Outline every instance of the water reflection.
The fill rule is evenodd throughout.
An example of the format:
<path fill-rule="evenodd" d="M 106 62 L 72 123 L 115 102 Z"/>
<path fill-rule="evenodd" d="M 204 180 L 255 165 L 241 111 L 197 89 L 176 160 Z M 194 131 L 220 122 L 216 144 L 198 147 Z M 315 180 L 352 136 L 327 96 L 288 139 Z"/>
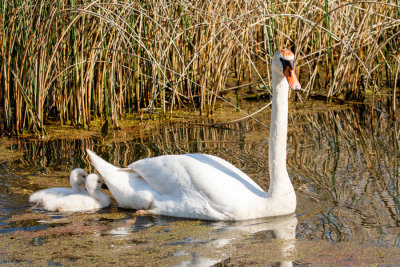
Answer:
<path fill-rule="evenodd" d="M 307 183 L 297 189 L 298 191 L 312 195 L 321 203 L 324 209 L 311 220 L 305 220 L 300 224 L 298 232 L 299 236 L 314 239 L 327 239 L 331 241 L 340 241 L 373 242 L 394 244 L 399 227 L 399 155 L 398 122 L 390 119 L 381 111 L 376 111 L 372 118 L 370 110 L 366 110 L 363 106 L 340 111 L 332 111 L 309 115 L 303 118 L 294 119 L 309 122 L 301 127 L 300 131 L 293 131 L 289 136 L 291 145 L 288 157 L 288 163 L 293 180 Z M 306 138 L 311 136 L 315 138 Z"/>
<path fill-rule="evenodd" d="M 216 238 L 205 243 L 206 246 L 220 248 L 226 246 L 234 242 L 246 242 L 245 240 L 253 242 L 254 235 L 263 235 L 261 242 L 271 242 L 272 239 L 280 240 L 279 242 L 275 242 L 276 248 L 279 252 L 279 258 L 287 261 L 279 262 L 278 266 L 292 266 L 292 261 L 287 260 L 295 255 L 296 245 L 295 240 L 296 234 L 297 218 L 294 216 L 289 216 L 285 217 L 268 218 L 238 222 L 215 222 L 210 224 L 215 230 L 216 228 L 218 234 Z M 229 264 L 229 258 L 222 261 L 220 260 L 214 260 L 201 256 L 196 252 L 190 253 L 191 259 L 190 261 L 185 261 L 176 266 L 213 266 L 217 264 L 225 265 L 223 264 Z M 185 251 L 178 251 L 175 256 L 185 255 Z M 271 233 L 272 238 L 269 238 L 267 232 Z"/>
<path fill-rule="evenodd" d="M 114 220 L 111 225 L 110 229 L 102 233 L 104 235 L 121 236 L 125 236 L 130 234 L 130 233 L 139 231 L 154 226 L 163 226 L 168 224 L 172 222 L 183 221 L 185 219 L 176 218 L 161 216 L 140 216 L 138 217 L 132 217 L 128 219 Z"/>
<path fill-rule="evenodd" d="M 388 115 L 384 109 L 371 111 L 362 106 L 308 114 L 298 114 L 294 111 L 290 117 L 288 139 L 288 170 L 298 195 L 298 203 L 299 225 L 296 233 L 297 237 L 313 240 L 371 242 L 395 245 L 398 239 L 400 213 L 399 174 L 400 170 L 399 137 L 400 133 L 399 122 Z M 89 148 L 111 163 L 120 166 L 125 166 L 132 162 L 141 158 L 165 154 L 194 153 L 210 153 L 226 159 L 248 174 L 264 189 L 268 188 L 268 130 L 251 121 L 218 127 L 205 127 L 183 123 L 162 126 L 150 136 L 120 142 L 106 143 L 96 139 L 59 140 L 47 141 L 20 141 L 12 148 L 24 152 L 24 156 L 14 164 L 13 176 L 29 168 L 35 176 L 56 170 L 68 171 L 76 167 L 82 167 L 92 171 L 85 149 Z M 0 211 L 9 205 L 13 206 L 10 194 L 6 193 L 0 200 Z M 5 192 L 7 186 L 0 184 L 0 192 Z M 126 230 L 120 229 L 113 234 L 122 234 Z M 22 189 L 24 183 L 17 183 Z"/>
<path fill-rule="evenodd" d="M 215 233 L 212 237 L 204 240 L 185 238 L 182 240 L 168 245 L 180 245 L 184 248 L 175 252 L 173 256 L 178 257 L 189 256 L 190 260 L 183 261 L 175 266 L 212 266 L 223 263 L 228 264 L 229 258 L 223 260 L 219 259 L 215 259 L 215 253 L 212 258 L 203 255 L 205 250 L 223 251 L 224 247 L 234 244 L 249 242 L 253 242 L 267 243 L 273 240 L 279 240 L 279 242 L 274 242 L 273 245 L 275 249 L 274 253 L 276 258 L 277 257 L 286 261 L 279 262 L 279 266 L 292 266 L 292 261 L 288 260 L 294 257 L 296 250 L 295 238 L 296 234 L 297 219 L 293 214 L 291 216 L 268 218 L 238 222 L 204 222 L 204 224 L 211 227 Z M 138 229 L 149 227 L 148 221 L 158 220 L 162 221 L 162 226 L 180 219 L 173 218 L 167 219 L 159 217 L 139 217 L 134 223 L 134 225 L 126 227 L 125 231 L 121 231 L 123 227 L 118 228 L 119 234 L 123 233 L 128 234 L 134 228 Z M 198 249 L 199 244 L 207 249 Z M 237 249 L 241 249 L 240 245 Z"/>
<path fill-rule="evenodd" d="M 275 242 L 276 248 L 279 252 L 279 258 L 286 260 L 281 262 L 280 261 L 279 266 L 292 266 L 292 261 L 289 260 L 296 254 L 296 245 L 295 241 L 296 235 L 296 229 L 298 221 L 296 216 L 292 215 L 293 216 L 288 216 L 272 218 L 267 218 L 238 222 L 216 222 L 212 223 L 213 227 L 220 230 L 223 233 L 236 231 L 240 232 L 240 236 L 229 239 L 222 237 L 211 242 L 217 247 L 226 246 L 236 238 L 243 238 L 242 232 L 243 233 L 253 234 L 253 240 L 255 235 L 261 236 L 261 242 L 269 242 L 274 239 L 279 240 L 279 242 Z M 271 234 L 271 238 L 269 238 L 269 233 Z"/>

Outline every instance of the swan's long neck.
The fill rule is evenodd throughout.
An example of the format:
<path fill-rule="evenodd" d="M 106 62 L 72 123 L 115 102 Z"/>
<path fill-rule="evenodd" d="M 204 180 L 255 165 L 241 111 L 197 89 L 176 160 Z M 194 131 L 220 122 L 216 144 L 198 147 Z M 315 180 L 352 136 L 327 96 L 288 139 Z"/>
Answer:
<path fill-rule="evenodd" d="M 272 108 L 269 143 L 269 162 L 270 184 L 268 192 L 269 197 L 276 198 L 281 198 L 288 194 L 294 194 L 293 187 L 289 178 L 286 167 L 286 147 L 287 139 L 288 117 L 288 103 L 289 85 L 285 78 L 275 77 L 278 75 L 273 75 L 272 84 L 273 82 L 273 91 Z"/>

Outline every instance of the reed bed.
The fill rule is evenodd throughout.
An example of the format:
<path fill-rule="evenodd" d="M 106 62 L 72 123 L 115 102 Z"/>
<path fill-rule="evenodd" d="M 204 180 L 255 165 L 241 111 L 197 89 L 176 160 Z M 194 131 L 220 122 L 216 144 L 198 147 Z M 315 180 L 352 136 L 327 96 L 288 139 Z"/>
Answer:
<path fill-rule="evenodd" d="M 20 134 L 25 128 L 42 135 L 46 133 L 45 126 L 48 121 L 87 127 L 98 117 L 101 125 L 111 125 L 118 129 L 120 120 L 127 114 L 150 114 L 146 118 L 169 117 L 176 108 L 191 108 L 204 115 L 212 115 L 218 100 L 225 100 L 223 95 L 237 86 L 269 90 L 271 82 L 269 71 L 270 57 L 278 48 L 289 47 L 295 52 L 306 97 L 315 93 L 322 94 L 328 99 L 339 96 L 352 100 L 363 100 L 368 92 L 374 95 L 384 93 L 383 88 L 391 88 L 390 93 L 395 96 L 399 81 L 400 13 L 398 0 L 382 1 L 264 1 L 258 0 L 236 1 L 190 1 L 186 0 L 176 1 L 120 1 L 116 0 L 94 1 L 77 0 L 51 1 L 16 0 L 1 2 L 0 35 L 1 64 L 0 69 L 0 82 L 1 120 L 4 132 Z"/>

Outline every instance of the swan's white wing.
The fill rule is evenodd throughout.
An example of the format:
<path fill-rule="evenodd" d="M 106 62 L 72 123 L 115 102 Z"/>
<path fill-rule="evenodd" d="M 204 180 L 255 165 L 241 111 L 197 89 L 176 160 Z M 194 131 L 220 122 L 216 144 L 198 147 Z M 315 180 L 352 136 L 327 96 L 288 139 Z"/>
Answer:
<path fill-rule="evenodd" d="M 205 154 L 185 154 L 181 155 L 168 155 L 150 158 L 146 158 L 135 162 L 128 166 L 130 168 L 142 176 L 151 187 L 162 193 L 169 193 L 174 192 L 177 186 L 184 186 L 191 183 L 196 182 L 202 183 L 202 181 L 212 179 L 214 183 L 222 176 L 231 180 L 240 182 L 250 190 L 263 191 L 253 180 L 240 170 L 228 162 L 218 157 Z M 168 182 L 169 186 L 166 186 L 166 182 Z"/>
<path fill-rule="evenodd" d="M 248 194 L 261 197 L 265 196 L 265 192 L 248 176 L 228 162 L 220 158 L 205 154 L 186 154 L 182 155 L 168 155 L 143 159 L 132 163 L 129 167 L 139 174 L 145 180 L 149 186 L 161 194 L 167 194 L 170 196 L 191 192 L 200 193 L 216 203 L 221 202 L 231 201 Z M 238 192 L 242 196 L 235 196 Z"/>

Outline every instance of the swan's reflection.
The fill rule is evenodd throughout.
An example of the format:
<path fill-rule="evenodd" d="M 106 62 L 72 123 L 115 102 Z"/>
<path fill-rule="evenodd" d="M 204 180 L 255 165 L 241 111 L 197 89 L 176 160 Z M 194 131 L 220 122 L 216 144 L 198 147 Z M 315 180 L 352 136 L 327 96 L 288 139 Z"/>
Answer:
<path fill-rule="evenodd" d="M 273 239 L 282 240 L 282 242 L 276 243 L 279 247 L 280 253 L 280 258 L 287 259 L 294 255 L 295 251 L 295 239 L 297 223 L 298 221 L 296 215 L 292 215 L 288 216 L 269 218 L 265 218 L 253 220 L 234 222 L 216 222 L 212 223 L 212 226 L 222 232 L 236 232 L 237 234 L 228 239 L 222 236 L 222 237 L 211 242 L 218 247 L 227 245 L 235 240 L 240 240 L 240 238 L 246 238 L 245 233 L 253 235 L 262 232 L 271 232 Z M 279 263 L 279 266 L 292 266 L 292 261 L 284 261 Z M 199 255 L 193 255 L 193 259 L 196 263 L 200 260 L 195 257 Z M 220 261 L 216 261 L 214 264 L 218 263 Z"/>
<path fill-rule="evenodd" d="M 295 253 L 295 238 L 297 223 L 297 219 L 295 215 L 290 216 L 280 217 L 234 222 L 225 222 L 221 221 L 215 222 L 204 222 L 205 226 L 210 226 L 210 231 L 213 233 L 211 239 L 209 235 L 207 240 L 194 240 L 190 238 L 186 238 L 179 243 L 183 245 L 183 249 L 177 251 L 172 255 L 176 257 L 189 256 L 189 260 L 181 262 L 178 266 L 209 266 L 228 261 L 229 263 L 229 254 L 234 257 L 234 253 L 222 253 L 211 258 L 206 256 L 200 251 L 209 250 L 214 252 L 220 250 L 229 251 L 231 244 L 251 239 L 258 235 L 268 236 L 263 238 L 265 242 L 269 242 L 269 238 L 282 240 L 282 242 L 276 242 L 276 247 L 279 251 L 279 258 L 284 259 L 289 259 Z M 127 220 L 125 219 L 118 222 L 114 222 L 113 229 L 109 230 L 106 234 L 119 236 L 123 236 L 133 232 L 139 231 L 142 229 L 158 225 L 167 225 L 183 219 L 179 219 L 159 216 L 153 217 L 146 216 L 142 217 L 137 217 Z M 278 265 L 285 266 L 291 266 L 293 262 L 287 261 L 283 261 Z"/>
<path fill-rule="evenodd" d="M 167 225 L 167 224 L 177 220 L 177 219 L 167 217 L 159 216 L 136 216 L 138 217 L 133 217 L 129 219 L 125 219 L 118 221 L 114 221 L 112 228 L 103 234 L 109 235 L 118 236 L 124 236 L 134 232 L 140 231 L 140 230 L 154 226 Z"/>

